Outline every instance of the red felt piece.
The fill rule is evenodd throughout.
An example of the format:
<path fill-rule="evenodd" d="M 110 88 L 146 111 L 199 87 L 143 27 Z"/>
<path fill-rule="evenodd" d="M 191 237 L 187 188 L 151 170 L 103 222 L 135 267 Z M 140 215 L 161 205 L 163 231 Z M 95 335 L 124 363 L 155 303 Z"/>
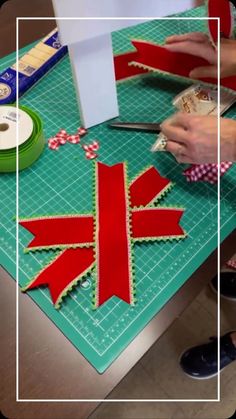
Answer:
<path fill-rule="evenodd" d="M 37 287 L 41 285 L 46 285 L 49 287 L 53 303 L 56 304 L 66 287 L 67 287 L 87 270 L 91 267 L 94 262 L 94 252 L 93 248 L 78 248 L 74 249 L 67 249 L 61 252 L 59 256 L 57 256 L 51 264 L 42 270 L 34 280 L 26 289 L 32 289 Z"/>
<path fill-rule="evenodd" d="M 133 66 L 129 66 L 129 62 L 134 60 L 137 55 L 137 51 L 133 51 L 131 52 L 127 52 L 122 54 L 116 55 L 114 57 L 115 77 L 117 81 L 123 79 L 130 77 L 132 77 L 139 74 L 147 73 L 149 71 L 147 70 L 138 68 Z"/>
<path fill-rule="evenodd" d="M 145 171 L 132 182 L 130 186 L 130 197 L 131 207 L 148 205 L 156 197 L 163 192 L 166 187 L 172 183 L 166 178 L 162 177 L 156 169 L 152 166 Z"/>
<path fill-rule="evenodd" d="M 128 212 L 128 206 L 125 181 L 125 166 L 123 162 L 110 167 L 101 163 L 97 163 L 96 167 L 97 177 L 97 217 L 96 221 L 97 225 L 97 279 L 98 283 L 97 300 L 96 304 L 98 307 L 114 295 L 129 303 L 131 302 L 131 295 L 130 284 L 131 280 L 129 267 L 131 263 L 129 251 Z"/>
<path fill-rule="evenodd" d="M 220 35 L 225 38 L 230 38 L 232 34 L 234 22 L 233 24 L 233 17 L 231 14 L 231 4 L 229 0 L 208 0 L 208 17 L 220 17 Z M 219 41 L 217 40 L 218 34 L 218 20 L 214 20 L 208 19 L 208 26 L 211 37 L 215 44 Z"/>
<path fill-rule="evenodd" d="M 93 216 L 69 216 L 58 216 L 46 218 L 41 218 L 29 220 L 21 220 L 19 224 L 29 231 L 36 237 L 29 243 L 28 248 L 41 247 L 48 247 L 58 245 L 71 245 L 89 243 L 93 242 Z"/>
<path fill-rule="evenodd" d="M 138 63 L 142 65 L 150 67 L 150 68 L 184 77 L 189 77 L 190 71 L 197 67 L 209 66 L 208 62 L 202 58 L 189 54 L 182 53 L 171 51 L 159 45 L 144 41 L 132 41 L 132 44 L 137 48 L 138 54 L 135 59 L 134 62 Z M 221 78 L 221 85 L 236 91 L 236 78 L 234 75 L 233 77 Z M 205 82 L 216 84 L 218 79 L 208 78 L 202 78 L 201 80 Z"/>
<path fill-rule="evenodd" d="M 147 209 L 137 210 L 132 210 L 132 236 L 134 239 L 138 239 L 150 237 L 154 238 L 157 237 L 167 237 L 184 235 L 185 234 L 182 228 L 179 224 L 179 222 L 184 211 L 183 209 L 159 208 L 151 208 Z"/>

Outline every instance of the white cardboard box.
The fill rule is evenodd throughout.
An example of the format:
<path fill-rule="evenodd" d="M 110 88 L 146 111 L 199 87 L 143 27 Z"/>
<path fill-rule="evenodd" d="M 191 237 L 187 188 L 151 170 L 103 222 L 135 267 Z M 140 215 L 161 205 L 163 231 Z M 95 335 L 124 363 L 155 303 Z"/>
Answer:
<path fill-rule="evenodd" d="M 87 128 L 96 125 L 119 115 L 115 79 L 111 37 L 111 32 L 125 27 L 134 25 L 145 21 L 145 18 L 156 18 L 165 16 L 192 8 L 195 4 L 195 0 L 77 0 L 53 0 L 55 14 L 57 18 L 57 22 L 60 34 L 60 39 L 63 44 L 68 46 L 72 69 L 83 126 Z M 139 20 L 109 19 L 104 20 L 94 19 L 83 20 L 80 18 L 122 18 L 139 17 Z M 64 19 L 65 17 L 74 19 Z"/>

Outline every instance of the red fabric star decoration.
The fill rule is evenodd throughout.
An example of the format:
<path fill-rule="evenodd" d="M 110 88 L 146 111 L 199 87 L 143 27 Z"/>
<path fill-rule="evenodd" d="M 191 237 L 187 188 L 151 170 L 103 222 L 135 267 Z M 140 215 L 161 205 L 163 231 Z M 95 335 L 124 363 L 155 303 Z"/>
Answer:
<path fill-rule="evenodd" d="M 86 214 L 60 215 L 21 220 L 20 225 L 32 233 L 34 237 L 25 251 L 32 251 L 52 249 L 61 249 L 52 262 L 41 270 L 38 274 L 23 290 L 29 290 L 45 284 L 49 288 L 53 303 L 58 307 L 64 295 L 81 279 L 96 266 L 95 300 L 95 307 L 98 307 L 114 295 L 130 304 L 134 304 L 134 287 L 132 263 L 132 249 L 135 242 L 154 240 L 180 239 L 186 235 L 179 223 L 183 213 L 184 208 L 160 207 L 154 207 L 152 204 L 173 186 L 168 179 L 161 176 L 154 167 L 149 167 L 131 182 L 128 188 L 126 164 L 121 162 L 110 167 L 98 161 L 95 165 L 95 196 L 96 210 L 94 214 Z"/>

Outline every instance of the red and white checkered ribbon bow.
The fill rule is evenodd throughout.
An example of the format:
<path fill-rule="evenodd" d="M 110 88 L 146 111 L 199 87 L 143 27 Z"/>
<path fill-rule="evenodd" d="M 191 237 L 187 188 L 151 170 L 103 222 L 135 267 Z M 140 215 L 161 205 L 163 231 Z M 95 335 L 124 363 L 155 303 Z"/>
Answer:
<path fill-rule="evenodd" d="M 204 181 L 206 181 L 212 184 L 213 184 L 217 183 L 218 177 L 218 164 L 214 164 L 208 163 L 210 164 L 206 164 L 192 165 L 188 168 L 184 170 L 183 174 L 184 174 L 189 182 Z M 224 175 L 231 166 L 233 162 L 224 162 L 220 163 L 220 176 Z"/>
<path fill-rule="evenodd" d="M 82 147 L 85 152 L 85 155 L 87 159 L 93 159 L 97 157 L 96 151 L 99 149 L 99 142 L 96 140 L 95 140 L 90 144 L 83 144 Z"/>
<path fill-rule="evenodd" d="M 87 134 L 87 130 L 83 127 L 79 127 L 76 134 L 68 134 L 66 130 L 62 129 L 53 137 L 51 137 L 48 141 L 48 147 L 53 150 L 58 150 L 60 146 L 65 144 L 68 142 L 72 144 L 76 144 L 80 143 L 81 139 L 81 137 Z M 98 154 L 96 152 L 99 148 L 99 143 L 96 139 L 90 144 L 83 144 L 81 145 L 83 149 L 85 152 L 85 157 L 90 160 L 98 157 Z"/>
<path fill-rule="evenodd" d="M 230 259 L 232 260 L 230 260 L 226 263 L 227 267 L 232 268 L 236 270 L 236 260 Z"/>
<path fill-rule="evenodd" d="M 68 134 L 66 130 L 62 129 L 53 137 L 51 137 L 48 141 L 48 146 L 50 149 L 57 150 L 60 146 L 65 144 L 68 142 L 73 144 L 77 144 L 80 143 L 80 138 L 81 136 L 86 134 L 87 131 L 83 128 L 78 128 L 77 133 L 75 134 Z"/>

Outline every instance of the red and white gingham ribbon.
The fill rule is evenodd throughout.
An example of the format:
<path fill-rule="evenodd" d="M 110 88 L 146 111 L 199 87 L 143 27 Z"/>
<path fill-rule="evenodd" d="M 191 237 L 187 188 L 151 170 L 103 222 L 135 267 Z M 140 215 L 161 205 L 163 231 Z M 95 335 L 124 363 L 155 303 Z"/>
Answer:
<path fill-rule="evenodd" d="M 230 260 L 226 263 L 227 267 L 232 268 L 236 270 L 236 260 L 230 259 L 232 260 Z"/>
<path fill-rule="evenodd" d="M 61 129 L 55 136 L 50 138 L 48 141 L 48 147 L 53 150 L 58 150 L 59 146 L 62 145 L 66 144 L 68 142 L 74 144 L 78 144 L 80 141 L 80 137 L 79 133 L 75 134 L 68 134 L 65 129 Z M 87 131 L 83 128 L 79 128 L 78 131 L 80 130 L 85 133 Z"/>
<path fill-rule="evenodd" d="M 99 148 L 99 142 L 96 140 L 95 140 L 90 144 L 83 144 L 82 147 L 86 153 L 87 152 L 89 151 L 93 152 L 97 151 Z"/>
<path fill-rule="evenodd" d="M 99 142 L 96 140 L 95 140 L 90 144 L 83 144 L 82 147 L 85 152 L 85 154 L 86 158 L 90 160 L 94 159 L 98 157 L 98 154 L 96 152 L 99 148 Z"/>
<path fill-rule="evenodd" d="M 83 136 L 86 134 L 87 134 L 87 131 L 84 127 L 80 127 L 76 130 L 78 131 L 78 135 L 82 137 Z"/>
<path fill-rule="evenodd" d="M 190 182 L 202 181 L 206 181 L 212 184 L 213 184 L 217 183 L 218 177 L 218 164 L 214 164 L 208 163 L 210 164 L 205 164 L 193 165 L 188 168 L 184 170 L 183 174 L 185 175 L 187 180 Z M 233 162 L 224 162 L 220 163 L 220 176 L 223 176 L 231 166 Z"/>
<path fill-rule="evenodd" d="M 58 150 L 60 146 L 65 144 L 68 142 L 72 144 L 76 144 L 80 143 L 81 139 L 81 136 L 83 136 L 87 134 L 87 130 L 83 127 L 79 127 L 76 134 L 69 134 L 65 131 L 67 130 L 62 129 L 53 137 L 51 137 L 48 141 L 48 147 L 53 150 Z M 88 144 L 82 144 L 82 147 L 85 152 L 85 157 L 90 160 L 94 159 L 98 157 L 98 155 L 96 152 L 99 148 L 99 143 L 96 139 L 92 143 Z"/>
<path fill-rule="evenodd" d="M 59 145 L 60 145 L 58 141 L 55 137 L 51 137 L 53 138 L 49 138 L 48 141 L 48 147 L 53 150 L 57 150 L 59 149 Z"/>
<path fill-rule="evenodd" d="M 98 157 L 98 155 L 92 151 L 86 151 L 85 155 L 88 160 L 90 160 L 94 159 Z"/>
<path fill-rule="evenodd" d="M 68 135 L 67 137 L 67 141 L 73 144 L 76 144 L 80 143 L 80 138 L 79 134 L 74 134 L 72 135 Z"/>

